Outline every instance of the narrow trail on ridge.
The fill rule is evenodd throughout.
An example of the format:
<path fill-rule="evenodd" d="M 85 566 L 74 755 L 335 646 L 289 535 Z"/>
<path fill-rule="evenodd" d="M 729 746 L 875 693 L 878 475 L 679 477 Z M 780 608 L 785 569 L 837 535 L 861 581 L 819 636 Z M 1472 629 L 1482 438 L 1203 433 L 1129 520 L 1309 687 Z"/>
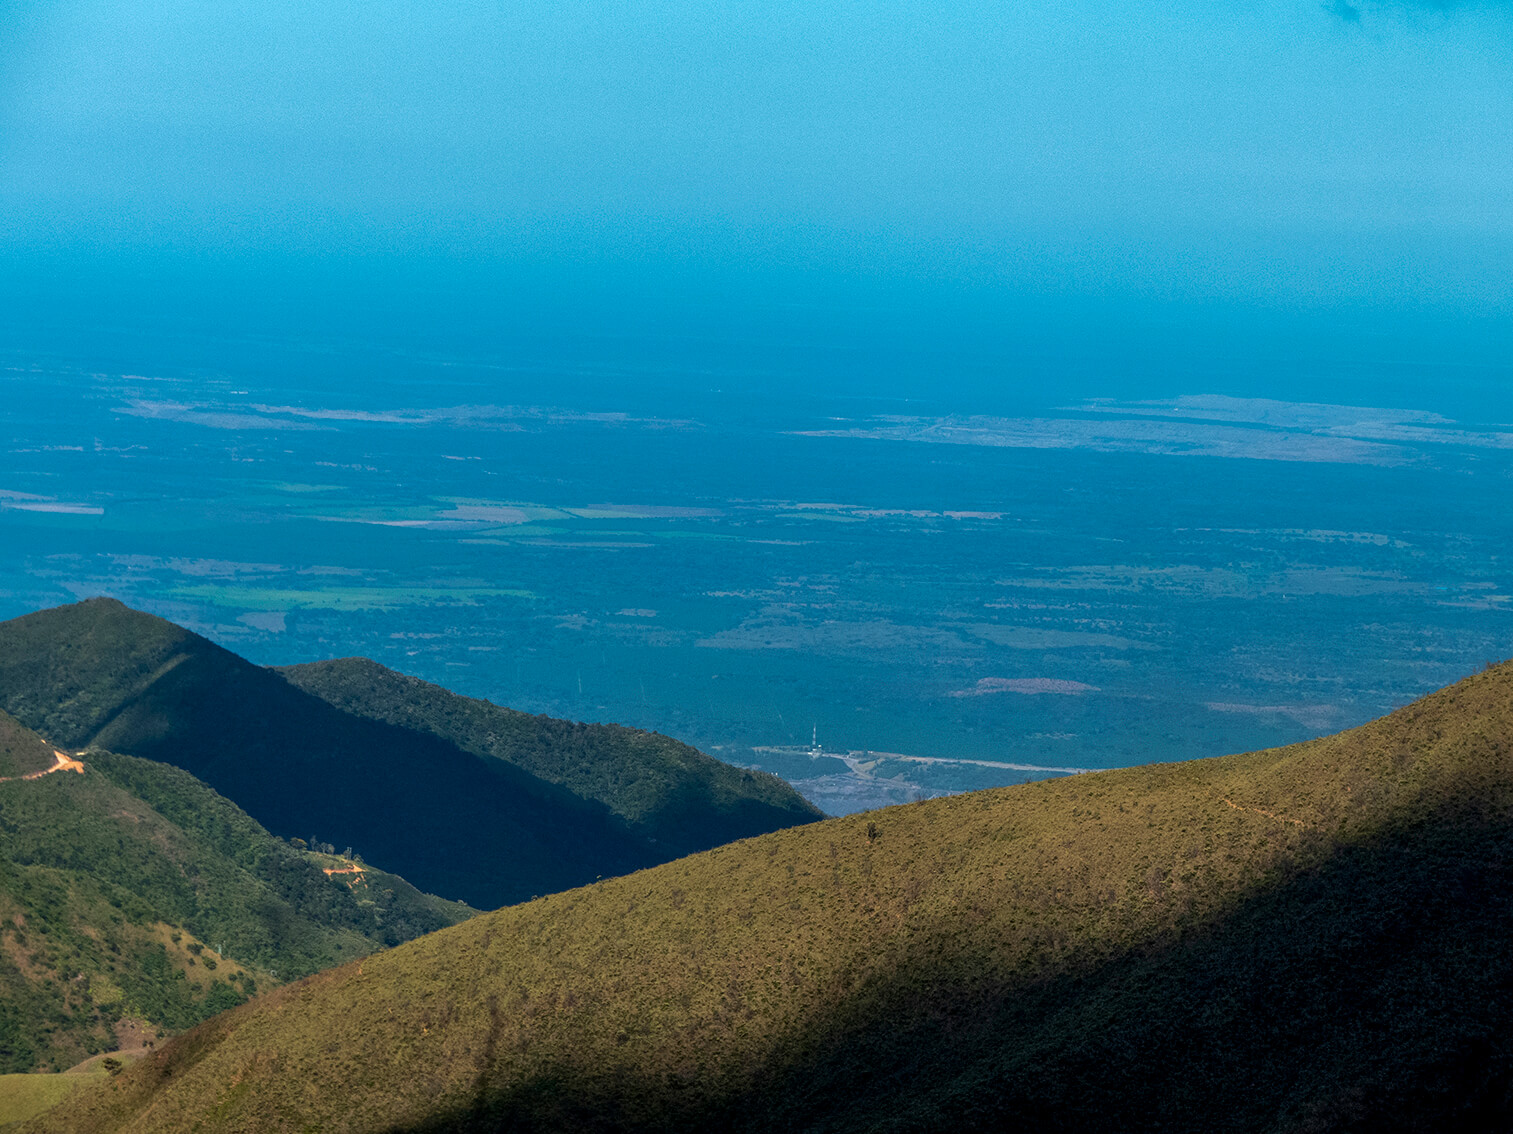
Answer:
<path fill-rule="evenodd" d="M 1278 821 L 1288 823 L 1304 829 L 1307 825 L 1303 821 L 1293 818 L 1286 817 L 1265 809 L 1245 806 L 1234 802 L 1226 797 L 1221 797 L 1228 806 L 1235 810 L 1252 812 Z"/>

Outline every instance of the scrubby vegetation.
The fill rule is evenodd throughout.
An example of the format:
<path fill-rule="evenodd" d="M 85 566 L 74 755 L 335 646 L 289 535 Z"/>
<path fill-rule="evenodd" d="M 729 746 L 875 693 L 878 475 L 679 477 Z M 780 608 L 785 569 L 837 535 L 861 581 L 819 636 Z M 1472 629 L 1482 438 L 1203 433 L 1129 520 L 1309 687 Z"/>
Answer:
<path fill-rule="evenodd" d="M 250 817 L 179 768 L 93 749 L 84 754 L 84 770 L 0 783 L 0 1073 L 62 1068 L 118 1044 L 117 1021 L 130 1018 L 154 1032 L 174 1033 L 242 1001 L 259 990 L 461 921 L 474 911 L 421 893 L 400 879 L 369 870 L 361 892 L 325 875 L 320 858 L 273 837 Z M 46 744 L 0 713 L 0 742 L 17 751 Z"/>
<path fill-rule="evenodd" d="M 1290 748 L 1196 762 L 1141 767 L 947 798 L 782 831 L 485 916 L 285 988 L 217 1017 L 36 1123 L 35 1131 L 530 1130 L 1306 1129 L 1318 1130 L 1504 1129 L 1513 1117 L 1513 950 L 1513 665 L 1487 671 L 1363 728 Z"/>
<path fill-rule="evenodd" d="M 360 657 L 280 668 L 291 683 L 352 714 L 430 734 L 473 754 L 502 760 L 587 799 L 598 800 L 659 846 L 660 858 L 669 859 L 784 826 L 820 818 L 822 814 L 775 775 L 733 767 L 666 736 L 620 726 L 574 722 L 510 710 L 483 700 L 464 697 Z"/>
<path fill-rule="evenodd" d="M 52 743 L 124 752 L 186 769 L 281 837 L 303 837 L 312 832 L 338 846 L 352 845 L 425 889 L 487 909 L 637 868 L 673 857 L 596 798 L 586 798 L 502 759 L 482 758 L 442 735 L 351 714 L 171 623 L 100 598 L 0 623 L 0 706 Z M 754 777 L 739 789 L 752 806 L 712 803 L 731 837 L 813 819 L 816 814 L 789 792 L 790 807 L 767 806 L 773 784 Z M 594 735 L 583 759 L 617 763 L 619 749 L 598 751 Z M 722 828 L 715 822 L 699 828 L 702 838 Z M 691 815 L 704 806 L 696 796 L 686 805 Z"/>

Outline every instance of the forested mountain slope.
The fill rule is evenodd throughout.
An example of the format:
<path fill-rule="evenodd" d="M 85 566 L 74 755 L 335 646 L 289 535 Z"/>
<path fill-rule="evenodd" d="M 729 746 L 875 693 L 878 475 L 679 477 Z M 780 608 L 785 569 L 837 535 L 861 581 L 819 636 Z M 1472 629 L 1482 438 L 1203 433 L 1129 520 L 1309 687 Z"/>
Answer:
<path fill-rule="evenodd" d="M 22 726 L 7 714 L 0 712 L 0 781 L 38 775 L 56 764 L 55 750 L 38 735 Z"/>
<path fill-rule="evenodd" d="M 615 725 L 589 724 L 524 713 L 461 695 L 357 657 L 280 668 L 288 681 L 350 713 L 434 735 L 476 755 L 500 759 L 584 797 L 604 803 L 635 830 L 653 839 L 669 859 L 741 838 L 823 816 L 777 776 L 736 768 L 666 736 Z"/>
<path fill-rule="evenodd" d="M 326 876 L 322 858 L 275 838 L 238 808 L 180 769 L 99 749 L 70 755 L 68 765 L 46 775 L 0 781 L 0 1073 L 67 1067 L 90 1054 L 115 1048 L 124 1029 L 140 1034 L 172 1033 L 243 1000 L 252 992 L 453 924 L 474 911 L 419 893 L 401 879 L 367 866 L 360 879 Z M 0 712 L 0 753 L 39 750 L 53 757 L 52 746 Z"/>
<path fill-rule="evenodd" d="M 56 743 L 79 749 L 91 745 L 177 765 L 233 800 L 272 832 L 348 846 L 402 874 L 423 889 L 489 908 L 645 866 L 675 856 L 599 802 L 536 776 L 513 763 L 468 752 L 444 736 L 350 713 L 176 625 L 98 598 L 0 623 L 0 706 Z M 756 826 L 777 827 L 815 817 L 787 788 L 788 807 L 768 807 Z M 729 837 L 752 830 L 751 814 L 737 809 Z M 776 793 L 764 780 L 750 783 L 751 798 L 762 801 Z M 595 756 L 615 762 L 617 751 Z"/>

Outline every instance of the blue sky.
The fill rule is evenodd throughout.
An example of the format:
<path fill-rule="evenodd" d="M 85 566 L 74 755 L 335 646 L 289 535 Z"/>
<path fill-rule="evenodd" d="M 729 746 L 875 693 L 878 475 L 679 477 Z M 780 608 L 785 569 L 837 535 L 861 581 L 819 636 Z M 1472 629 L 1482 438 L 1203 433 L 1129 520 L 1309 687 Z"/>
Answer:
<path fill-rule="evenodd" d="M 617 3 L 459 3 L 83 0 L 10 3 L 0 10 L 0 247 L 36 251 L 311 256 L 584 264 L 658 261 L 800 270 L 866 266 L 877 273 L 979 279 L 1040 291 L 1324 300 L 1339 294 L 1383 302 L 1505 310 L 1513 243 L 1513 13 L 1509 4 L 1131 3 L 1073 0 L 957 5 L 913 0 Z"/>

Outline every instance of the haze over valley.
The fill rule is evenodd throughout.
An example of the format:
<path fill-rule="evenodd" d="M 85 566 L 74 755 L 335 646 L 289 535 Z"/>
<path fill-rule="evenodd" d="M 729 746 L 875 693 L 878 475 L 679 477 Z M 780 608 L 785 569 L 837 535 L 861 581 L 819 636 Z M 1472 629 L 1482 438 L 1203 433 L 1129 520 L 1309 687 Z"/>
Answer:
<path fill-rule="evenodd" d="M 9 371 L 9 466 L 0 512 L 12 552 L 0 566 L 0 612 L 12 614 L 103 593 L 189 626 L 259 662 L 280 664 L 356 654 L 514 709 L 663 730 L 726 760 L 779 773 L 832 814 L 1030 777 L 1001 763 L 1053 768 L 1111 767 L 1281 744 L 1364 721 L 1505 653 L 1512 537 L 1502 504 L 1513 468 L 1513 433 L 1478 383 L 1443 372 L 1425 394 L 1460 412 L 1217 396 L 1015 399 L 1019 412 L 976 413 L 993 395 L 890 399 L 711 389 L 711 377 L 653 396 L 569 381 L 554 405 L 485 403 L 503 379 L 481 364 L 404 361 L 387 380 L 368 374 L 369 355 L 339 360 L 363 373 L 360 398 L 327 358 L 285 350 L 227 376 L 166 367 L 152 376 L 90 373 L 52 360 Z M 535 394 L 558 381 L 551 372 L 514 379 Z M 1369 394 L 1371 383 L 1335 381 L 1339 394 Z M 1129 393 L 1156 394 L 1154 379 L 1125 380 Z M 58 396 L 75 408 L 65 421 L 51 416 Z M 874 751 L 937 761 L 872 760 Z M 298 374 L 294 387 L 265 373 Z"/>

